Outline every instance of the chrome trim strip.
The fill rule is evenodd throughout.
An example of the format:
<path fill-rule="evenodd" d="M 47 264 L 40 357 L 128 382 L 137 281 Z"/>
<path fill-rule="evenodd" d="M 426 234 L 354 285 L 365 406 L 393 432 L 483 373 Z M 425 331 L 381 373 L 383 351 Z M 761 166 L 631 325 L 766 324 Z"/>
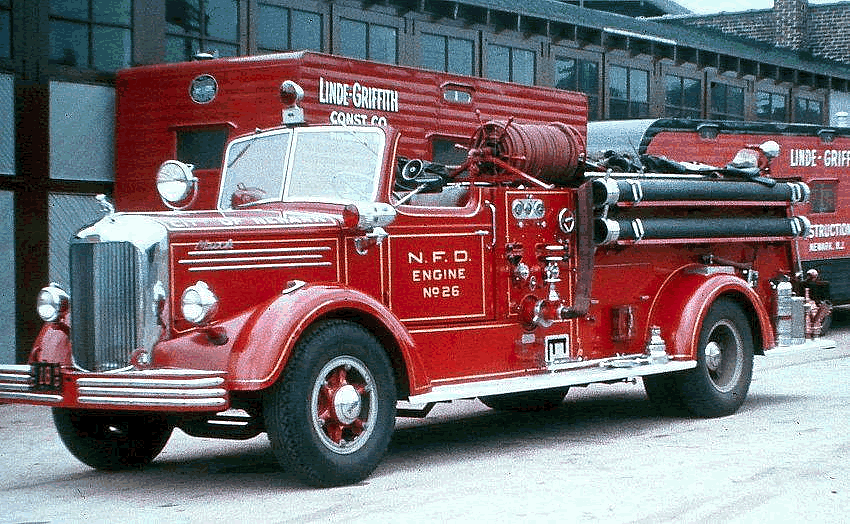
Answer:
<path fill-rule="evenodd" d="M 31 384 L 32 380 L 28 370 L 25 374 L 14 374 L 0 373 L 0 384 L 8 382 L 26 384 Z"/>
<path fill-rule="evenodd" d="M 188 389 L 160 388 L 120 388 L 98 387 L 79 387 L 78 394 L 82 397 L 116 397 L 139 398 L 165 398 L 169 399 L 174 398 L 218 398 L 223 397 L 226 393 L 226 389 Z"/>
<path fill-rule="evenodd" d="M 158 388 L 175 389 L 189 389 L 210 388 L 220 386 L 224 381 L 224 377 L 190 378 L 186 379 L 150 378 L 139 378 L 127 376 L 113 378 L 99 377 L 87 377 L 77 379 L 77 385 L 81 388 L 90 387 L 113 388 L 131 388 L 138 389 L 147 388 L 154 389 Z"/>
<path fill-rule="evenodd" d="M 97 405 L 114 405 L 148 407 L 161 407 L 174 408 L 189 407 L 198 408 L 202 407 L 219 408 L 226 406 L 227 400 L 223 398 L 182 399 L 129 398 L 131 397 L 79 397 L 77 401 L 81 404 Z"/>
<path fill-rule="evenodd" d="M 230 270 L 253 269 L 287 268 L 318 267 L 324 267 L 333 266 L 332 262 L 317 262 L 315 263 L 298 263 L 266 264 L 255 264 L 215 266 L 193 267 L 187 270 L 191 272 L 210 271 L 225 271 Z"/>
<path fill-rule="evenodd" d="M 630 368 L 611 368 L 603 367 L 608 360 L 603 361 L 576 363 L 585 367 L 579 369 L 561 370 L 554 372 L 484 381 L 480 381 L 436 386 L 428 393 L 411 396 L 407 399 L 410 403 L 417 404 L 446 401 L 490 395 L 510 393 L 601 382 L 623 380 L 636 377 L 692 369 L 697 366 L 697 361 L 674 361 L 664 364 L 652 364 L 640 365 Z"/>
<path fill-rule="evenodd" d="M 325 252 L 333 249 L 329 246 L 303 246 L 301 247 L 273 248 L 241 249 L 215 250 L 194 250 L 187 253 L 188 256 L 199 256 L 204 255 L 209 256 L 218 254 L 225 255 L 261 254 L 290 253 L 301 251 L 321 251 Z"/>
<path fill-rule="evenodd" d="M 0 392 L 31 392 L 32 388 L 32 381 L 16 381 L 13 383 L 4 383 L 0 382 Z"/>
<path fill-rule="evenodd" d="M 317 254 L 313 255 L 309 254 L 305 254 L 301 255 L 285 255 L 261 257 L 235 257 L 209 258 L 186 260 L 181 260 L 177 262 L 180 264 L 201 264 L 208 263 L 239 262 L 265 261 L 282 260 L 312 260 L 324 258 L 323 255 Z"/>
<path fill-rule="evenodd" d="M 61 402 L 63 399 L 62 395 L 34 393 L 16 392 L 8 392 L 0 391 L 0 400 L 27 400 L 37 402 L 44 402 L 57 403 Z"/>

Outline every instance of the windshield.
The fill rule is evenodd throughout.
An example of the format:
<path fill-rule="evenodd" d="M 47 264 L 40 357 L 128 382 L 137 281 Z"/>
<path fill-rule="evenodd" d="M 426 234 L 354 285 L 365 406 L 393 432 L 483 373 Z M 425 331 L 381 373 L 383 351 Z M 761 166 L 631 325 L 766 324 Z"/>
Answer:
<path fill-rule="evenodd" d="M 243 204 L 286 200 L 349 203 L 375 200 L 385 142 L 383 129 L 370 127 L 307 127 L 293 130 L 278 130 L 238 139 L 231 143 L 226 153 L 219 200 L 219 209 L 231 209 L 238 202 Z"/>

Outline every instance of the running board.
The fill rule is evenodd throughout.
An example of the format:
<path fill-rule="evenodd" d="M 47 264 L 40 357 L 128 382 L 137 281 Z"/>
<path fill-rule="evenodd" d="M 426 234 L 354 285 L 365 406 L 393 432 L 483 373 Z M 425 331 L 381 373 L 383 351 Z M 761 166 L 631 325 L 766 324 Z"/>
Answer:
<path fill-rule="evenodd" d="M 697 361 L 671 361 L 664 363 L 654 363 L 647 358 L 636 356 L 573 363 L 572 367 L 567 367 L 558 371 L 525 376 L 433 386 L 430 392 L 412 396 L 407 399 L 411 404 L 423 404 L 492 395 L 515 393 L 520 392 L 604 382 L 617 382 L 639 377 L 688 370 L 697 367 Z"/>

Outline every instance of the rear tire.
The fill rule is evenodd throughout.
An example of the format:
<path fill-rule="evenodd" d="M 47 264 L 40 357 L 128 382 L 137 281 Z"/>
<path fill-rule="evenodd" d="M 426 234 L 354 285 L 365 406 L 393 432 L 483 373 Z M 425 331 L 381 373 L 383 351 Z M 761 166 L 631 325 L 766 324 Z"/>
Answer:
<path fill-rule="evenodd" d="M 374 470 L 386 451 L 395 424 L 396 394 L 394 373 L 388 356 L 377 339 L 362 326 L 349 321 L 333 320 L 317 324 L 296 346 L 280 380 L 265 394 L 263 410 L 268 436 L 278 461 L 304 482 L 313 486 L 326 487 L 356 483 L 366 478 Z"/>
<path fill-rule="evenodd" d="M 739 304 L 730 299 L 720 298 L 712 305 L 703 321 L 700 333 L 697 358 L 698 364 L 696 368 L 682 375 L 681 385 L 682 397 L 686 406 L 693 414 L 703 417 L 716 417 L 730 415 L 737 411 L 746 398 L 752 375 L 754 347 L 752 332 L 747 316 Z"/>
<path fill-rule="evenodd" d="M 740 304 L 728 298 L 719 298 L 710 308 L 703 321 L 698 340 L 697 357 L 697 367 L 689 371 L 668 375 L 644 377 L 644 387 L 650 400 L 664 410 L 682 406 L 694 415 L 708 418 L 730 415 L 736 412 L 745 400 L 752 377 L 754 346 L 752 331 L 747 315 Z"/>
<path fill-rule="evenodd" d="M 105 470 L 117 470 L 139 468 L 151 462 L 164 448 L 173 430 L 173 425 L 161 414 L 129 414 L 94 412 L 56 408 L 53 411 L 54 423 L 61 439 L 69 451 L 82 462 L 96 469 Z"/>
<path fill-rule="evenodd" d="M 481 402 L 492 409 L 503 411 L 527 412 L 536 411 L 543 411 L 555 409 L 562 404 L 567 393 L 570 387 L 563 387 L 517 393 L 495 395 L 480 397 Z"/>

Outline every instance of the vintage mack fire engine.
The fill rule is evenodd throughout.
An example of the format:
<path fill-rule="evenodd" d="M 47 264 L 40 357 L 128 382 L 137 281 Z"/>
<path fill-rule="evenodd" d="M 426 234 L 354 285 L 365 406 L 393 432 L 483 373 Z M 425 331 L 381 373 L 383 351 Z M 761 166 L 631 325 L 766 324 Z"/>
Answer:
<path fill-rule="evenodd" d="M 810 194 L 804 182 L 772 180 L 765 171 L 775 143 L 742 150 L 733 164 L 688 174 L 615 173 L 585 162 L 582 106 L 564 118 L 580 124 L 484 120 L 476 124 L 461 164 L 451 166 L 397 155 L 401 134 L 391 126 L 307 125 L 296 102 L 303 89 L 290 80 L 280 86 L 285 124 L 236 137 L 225 146 L 214 210 L 190 210 L 200 186 L 190 165 L 174 160 L 162 163 L 155 180 L 163 202 L 174 211 L 117 213 L 105 201 L 106 217 L 78 232 L 70 244 L 70 282 L 47 285 L 38 297 L 38 310 L 45 323 L 27 364 L 0 367 L 0 400 L 52 406 L 56 427 L 67 448 L 84 463 L 103 470 L 142 466 L 157 457 L 175 427 L 192 436 L 244 439 L 266 432 L 279 462 L 309 484 L 324 486 L 357 482 L 372 472 L 387 449 L 396 416 L 424 415 L 435 403 L 476 397 L 494 409 L 540 409 L 559 405 L 570 387 L 641 378 L 652 401 L 682 405 L 699 417 L 734 414 L 747 396 L 755 354 L 802 338 L 807 301 L 793 253 L 797 240 L 809 233 L 808 219 L 795 213 Z"/>

